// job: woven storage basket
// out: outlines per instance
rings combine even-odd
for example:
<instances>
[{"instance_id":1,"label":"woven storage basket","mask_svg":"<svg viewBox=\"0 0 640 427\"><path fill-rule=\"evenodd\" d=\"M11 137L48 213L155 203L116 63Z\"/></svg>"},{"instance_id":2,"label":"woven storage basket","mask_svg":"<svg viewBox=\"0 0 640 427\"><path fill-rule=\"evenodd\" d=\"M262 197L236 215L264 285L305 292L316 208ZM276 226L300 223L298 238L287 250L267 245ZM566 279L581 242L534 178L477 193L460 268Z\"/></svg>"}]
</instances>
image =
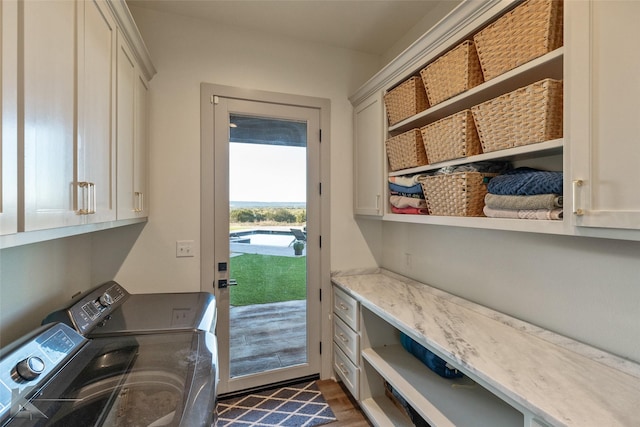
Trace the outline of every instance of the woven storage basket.
<instances>
[{"instance_id":1,"label":"woven storage basket","mask_svg":"<svg viewBox=\"0 0 640 427\"><path fill-rule=\"evenodd\" d=\"M482 146L483 152L490 152L560 138L563 134L563 98L562 81L550 79L545 79L475 106L471 109Z\"/></svg>"},{"instance_id":2,"label":"woven storage basket","mask_svg":"<svg viewBox=\"0 0 640 427\"><path fill-rule=\"evenodd\" d=\"M487 194L487 186L484 182L484 177L492 177L498 175L493 173L467 172L457 172L459 173L437 175L426 177L421 179L421 183L429 211L429 215L450 216L460 216L473 217L484 216L483 212L485 195Z\"/></svg>"},{"instance_id":3,"label":"woven storage basket","mask_svg":"<svg viewBox=\"0 0 640 427\"><path fill-rule=\"evenodd\" d=\"M398 86L387 93L384 97L384 101L390 126L427 109L429 105L425 89L420 77L415 76L410 78Z\"/></svg>"},{"instance_id":4,"label":"woven storage basket","mask_svg":"<svg viewBox=\"0 0 640 427\"><path fill-rule=\"evenodd\" d=\"M560 47L563 43L563 2L558 0L528 0L479 32L473 37L479 57L485 82L503 73Z\"/></svg>"},{"instance_id":5,"label":"woven storage basket","mask_svg":"<svg viewBox=\"0 0 640 427\"><path fill-rule=\"evenodd\" d=\"M467 40L448 52L420 71L421 76L424 84L430 105L434 105L480 84L484 81L477 53L473 41Z\"/></svg>"},{"instance_id":6,"label":"woven storage basket","mask_svg":"<svg viewBox=\"0 0 640 427\"><path fill-rule=\"evenodd\" d=\"M420 131L419 129L412 129L412 130L388 139L386 145L390 168L393 171L420 166L428 164L427 156L425 150Z\"/></svg>"},{"instance_id":7,"label":"woven storage basket","mask_svg":"<svg viewBox=\"0 0 640 427\"><path fill-rule=\"evenodd\" d=\"M481 144L476 130L471 111L467 109L420 128L428 159L431 164L443 161L476 155L481 153Z\"/></svg>"}]
</instances>

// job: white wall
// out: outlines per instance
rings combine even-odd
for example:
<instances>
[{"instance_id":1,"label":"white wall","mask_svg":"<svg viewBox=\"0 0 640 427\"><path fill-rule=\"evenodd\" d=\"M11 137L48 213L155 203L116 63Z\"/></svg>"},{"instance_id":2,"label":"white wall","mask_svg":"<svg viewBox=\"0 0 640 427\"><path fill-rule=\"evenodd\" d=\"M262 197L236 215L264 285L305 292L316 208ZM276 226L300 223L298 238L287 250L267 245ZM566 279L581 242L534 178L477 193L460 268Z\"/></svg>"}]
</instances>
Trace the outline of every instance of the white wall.
<instances>
[{"instance_id":1,"label":"white wall","mask_svg":"<svg viewBox=\"0 0 640 427\"><path fill-rule=\"evenodd\" d=\"M640 362L640 242L549 235L428 225L386 223L383 227L383 257L382 266L438 288L621 356ZM411 255L410 267L406 261L406 253Z\"/></svg>"},{"instance_id":2,"label":"white wall","mask_svg":"<svg viewBox=\"0 0 640 427\"><path fill-rule=\"evenodd\" d=\"M110 230L10 248L0 250L0 348L39 326L43 318L51 312L69 304L74 294L85 291L114 277L145 224L137 224Z\"/></svg>"},{"instance_id":3,"label":"white wall","mask_svg":"<svg viewBox=\"0 0 640 427\"><path fill-rule=\"evenodd\" d=\"M434 2L431 11L426 15L391 46L381 57L383 66L390 62L430 29L449 13L463 1L461 0L445 0L440 2Z\"/></svg>"},{"instance_id":4,"label":"white wall","mask_svg":"<svg viewBox=\"0 0 640 427\"><path fill-rule=\"evenodd\" d=\"M201 82L331 99L331 170L332 178L330 198L332 209L332 268L346 268L375 265L374 260L352 215L352 107L346 97L380 68L379 57L337 48L238 30L230 27L212 26L195 19L166 14L134 7L132 11L158 72L151 82L150 99L150 220L115 279L135 292L199 290L200 261L198 257L175 259L175 240L194 240L199 247L200 227L200 170L200 116L199 99Z\"/></svg>"}]
</instances>

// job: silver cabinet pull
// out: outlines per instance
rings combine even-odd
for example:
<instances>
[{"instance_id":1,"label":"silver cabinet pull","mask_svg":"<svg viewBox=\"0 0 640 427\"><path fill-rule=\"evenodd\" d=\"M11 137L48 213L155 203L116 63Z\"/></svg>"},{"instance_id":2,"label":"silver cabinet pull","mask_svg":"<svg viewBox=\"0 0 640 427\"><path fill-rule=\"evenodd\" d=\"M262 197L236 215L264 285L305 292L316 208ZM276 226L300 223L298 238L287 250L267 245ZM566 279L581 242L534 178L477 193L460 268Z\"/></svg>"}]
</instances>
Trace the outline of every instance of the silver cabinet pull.
<instances>
[{"instance_id":1,"label":"silver cabinet pull","mask_svg":"<svg viewBox=\"0 0 640 427\"><path fill-rule=\"evenodd\" d=\"M349 341L343 333L339 333L338 336L344 343L347 343Z\"/></svg>"},{"instance_id":2,"label":"silver cabinet pull","mask_svg":"<svg viewBox=\"0 0 640 427\"><path fill-rule=\"evenodd\" d=\"M144 210L144 196L143 192L134 192L135 201L134 202L134 212L143 212Z\"/></svg>"},{"instance_id":3,"label":"silver cabinet pull","mask_svg":"<svg viewBox=\"0 0 640 427\"><path fill-rule=\"evenodd\" d=\"M344 363L340 363L338 367L342 372L344 375L348 375L349 373L348 369L345 367Z\"/></svg>"},{"instance_id":4,"label":"silver cabinet pull","mask_svg":"<svg viewBox=\"0 0 640 427\"><path fill-rule=\"evenodd\" d=\"M77 214L82 215L96 214L96 188L95 183L82 181L84 182L78 182L78 186L80 190L79 199L79 209L77 210Z\"/></svg>"},{"instance_id":5,"label":"silver cabinet pull","mask_svg":"<svg viewBox=\"0 0 640 427\"><path fill-rule=\"evenodd\" d=\"M578 216L583 216L585 211L581 208L577 208L578 201L577 203L578 198L577 196L578 190L583 184L583 180L578 179L573 181L572 203L573 207L573 214L577 215Z\"/></svg>"}]
</instances>

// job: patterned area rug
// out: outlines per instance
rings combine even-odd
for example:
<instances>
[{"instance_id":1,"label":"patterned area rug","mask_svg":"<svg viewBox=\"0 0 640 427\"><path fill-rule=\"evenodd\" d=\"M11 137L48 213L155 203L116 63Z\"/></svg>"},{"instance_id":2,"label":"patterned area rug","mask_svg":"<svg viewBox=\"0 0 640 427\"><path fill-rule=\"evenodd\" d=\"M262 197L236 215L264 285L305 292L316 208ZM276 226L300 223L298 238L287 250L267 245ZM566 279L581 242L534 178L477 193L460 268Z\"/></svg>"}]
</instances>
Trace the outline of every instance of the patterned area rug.
<instances>
[{"instance_id":1,"label":"patterned area rug","mask_svg":"<svg viewBox=\"0 0 640 427\"><path fill-rule=\"evenodd\" d=\"M231 427L252 426L259 427L277 426L306 427L319 426L336 420L335 416L319 390L315 381L305 381L305 382L283 387L279 387L225 400L218 401L217 408L218 416L216 427L222 427L227 426Z\"/></svg>"}]
</instances>

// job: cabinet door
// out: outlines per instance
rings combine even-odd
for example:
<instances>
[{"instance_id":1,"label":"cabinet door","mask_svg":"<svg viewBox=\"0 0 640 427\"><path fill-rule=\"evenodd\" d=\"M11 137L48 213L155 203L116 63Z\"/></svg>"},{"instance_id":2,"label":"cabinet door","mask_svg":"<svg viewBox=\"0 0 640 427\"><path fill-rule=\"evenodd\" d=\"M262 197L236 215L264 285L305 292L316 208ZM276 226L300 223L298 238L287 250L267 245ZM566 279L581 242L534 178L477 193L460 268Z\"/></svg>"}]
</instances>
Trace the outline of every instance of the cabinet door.
<instances>
[{"instance_id":1,"label":"cabinet door","mask_svg":"<svg viewBox=\"0 0 640 427\"><path fill-rule=\"evenodd\" d=\"M133 185L135 208L135 214L139 217L148 217L148 212L147 175L148 119L148 87L145 78L139 73L136 79L135 108L134 125L135 129L134 140L134 148L133 152L134 156L134 176Z\"/></svg>"},{"instance_id":2,"label":"cabinet door","mask_svg":"<svg viewBox=\"0 0 640 427\"><path fill-rule=\"evenodd\" d=\"M78 3L71 1L25 1L20 3L22 10L21 40L23 79L20 96L24 115L18 115L22 142L24 163L22 173L22 182L24 198L24 224L22 228L26 231L80 224L83 216L76 214L77 201L75 159L76 135L76 23Z\"/></svg>"},{"instance_id":3,"label":"cabinet door","mask_svg":"<svg viewBox=\"0 0 640 427\"><path fill-rule=\"evenodd\" d=\"M384 203L383 199L384 189L384 123L382 97L382 93L378 92L366 99L354 108L354 214L359 215L365 215L382 216L384 212Z\"/></svg>"},{"instance_id":4,"label":"cabinet door","mask_svg":"<svg viewBox=\"0 0 640 427\"><path fill-rule=\"evenodd\" d=\"M0 121L1 125L0 134L0 235L11 234L17 232L17 81L17 69L15 65L17 61L17 2L0 2L0 53L0 93L1 97L0 110Z\"/></svg>"},{"instance_id":5,"label":"cabinet door","mask_svg":"<svg viewBox=\"0 0 640 427\"><path fill-rule=\"evenodd\" d=\"M117 116L118 120L117 139L117 219L126 219L146 216L148 202L145 198L147 181L146 168L147 122L147 87L146 82L137 69L136 63L126 42L119 35L117 66Z\"/></svg>"},{"instance_id":6,"label":"cabinet door","mask_svg":"<svg viewBox=\"0 0 640 427\"><path fill-rule=\"evenodd\" d=\"M134 172L134 124L136 71L134 58L121 33L118 33L117 78L117 198L117 219L135 218L135 205L133 188Z\"/></svg>"},{"instance_id":7,"label":"cabinet door","mask_svg":"<svg viewBox=\"0 0 640 427\"><path fill-rule=\"evenodd\" d=\"M638 138L640 134L640 86L637 79L640 74L640 55L628 51L629 41L640 39L640 27L637 20L640 15L640 2L630 1L595 1L591 2L567 2L568 32L567 43L567 72L570 166L571 174L568 184L572 186L574 224L578 226L629 229L640 229L640 176L638 172L640 153Z\"/></svg>"},{"instance_id":8,"label":"cabinet door","mask_svg":"<svg viewBox=\"0 0 640 427\"><path fill-rule=\"evenodd\" d=\"M91 0L81 3L81 12L79 22L80 33L85 35L79 45L78 113L79 117L78 142L78 181L84 183L80 190L80 207L87 211L86 222L100 222L116 220L115 187L115 77L116 29L114 20L104 2Z\"/></svg>"}]
</instances>

